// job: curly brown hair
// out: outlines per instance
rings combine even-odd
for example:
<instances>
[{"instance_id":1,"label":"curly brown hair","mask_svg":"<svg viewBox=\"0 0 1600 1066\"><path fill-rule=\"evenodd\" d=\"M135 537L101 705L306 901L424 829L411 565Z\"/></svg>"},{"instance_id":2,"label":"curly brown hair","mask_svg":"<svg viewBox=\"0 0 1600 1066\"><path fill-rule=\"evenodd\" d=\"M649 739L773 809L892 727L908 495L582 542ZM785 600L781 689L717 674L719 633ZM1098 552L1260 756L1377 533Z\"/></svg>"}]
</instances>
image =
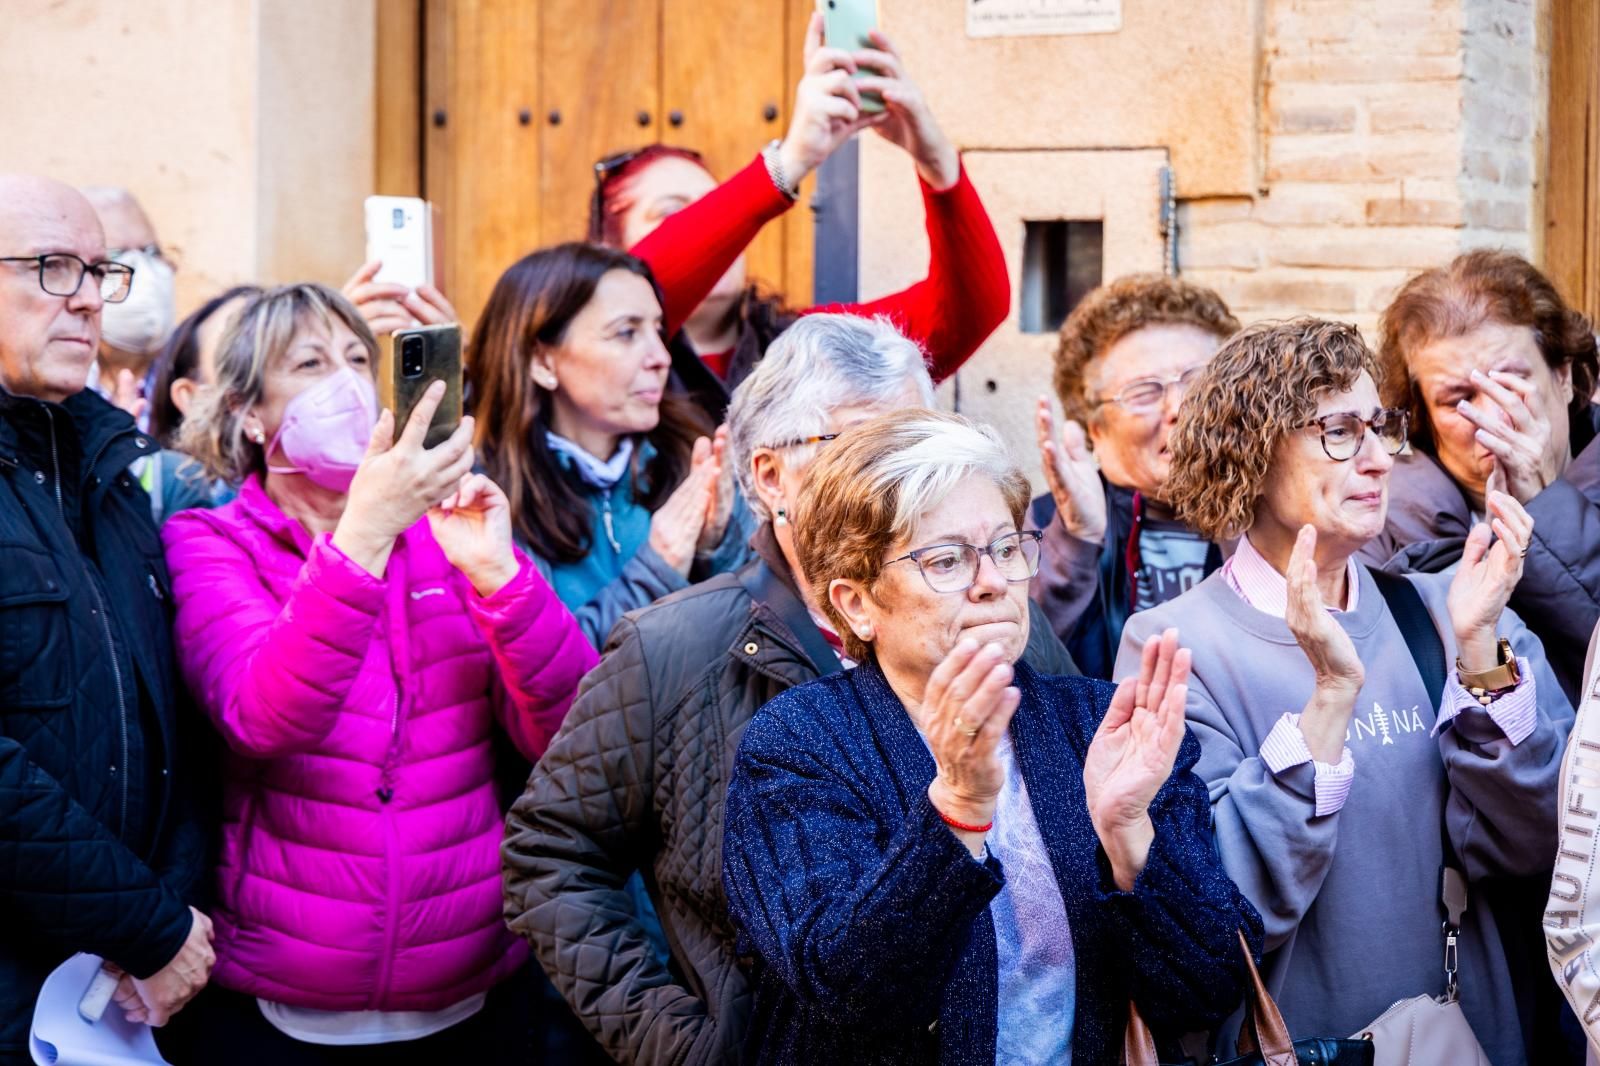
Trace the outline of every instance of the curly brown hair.
<instances>
[{"instance_id":1,"label":"curly brown hair","mask_svg":"<svg viewBox=\"0 0 1600 1066\"><path fill-rule=\"evenodd\" d=\"M1352 389L1363 370L1383 385L1376 356L1353 325L1310 318L1252 324L1223 345L1186 397L1171 437L1172 464L1166 485L1167 500L1182 520L1210 540L1219 541L1242 534L1252 524L1279 442L1313 417L1324 394Z\"/></svg>"},{"instance_id":2,"label":"curly brown hair","mask_svg":"<svg viewBox=\"0 0 1600 1066\"><path fill-rule=\"evenodd\" d=\"M1576 417L1589 406L1597 379L1597 349L1592 324L1585 315L1567 305L1549 279L1528 261L1510 252L1484 249L1460 255L1447 266L1426 271L1408 280L1380 319L1380 358L1386 374L1384 404L1410 410L1411 443L1431 453L1433 440L1425 402L1409 370L1408 355L1431 341L1461 336L1489 322L1530 328L1549 368L1569 367L1574 391L1569 410Z\"/></svg>"},{"instance_id":3,"label":"curly brown hair","mask_svg":"<svg viewBox=\"0 0 1600 1066\"><path fill-rule=\"evenodd\" d=\"M1139 329L1156 325L1190 325L1225 340L1241 327L1219 295L1209 288L1157 274L1135 274L1121 277L1089 293L1068 316L1061 329L1054 358L1054 388L1067 418L1086 423L1091 411L1087 379L1092 363L1121 338Z\"/></svg>"},{"instance_id":4,"label":"curly brown hair","mask_svg":"<svg viewBox=\"0 0 1600 1066\"><path fill-rule=\"evenodd\" d=\"M906 407L851 427L821 452L808 469L792 513L797 558L816 599L841 638L847 656L859 662L872 658L872 647L857 636L831 602L828 590L833 579L854 580L870 586L883 571L884 558L890 549L914 535L919 515L942 502L959 481L971 474L984 474L996 482L1019 530L1030 498L1029 482L993 429L950 413Z\"/></svg>"}]
</instances>

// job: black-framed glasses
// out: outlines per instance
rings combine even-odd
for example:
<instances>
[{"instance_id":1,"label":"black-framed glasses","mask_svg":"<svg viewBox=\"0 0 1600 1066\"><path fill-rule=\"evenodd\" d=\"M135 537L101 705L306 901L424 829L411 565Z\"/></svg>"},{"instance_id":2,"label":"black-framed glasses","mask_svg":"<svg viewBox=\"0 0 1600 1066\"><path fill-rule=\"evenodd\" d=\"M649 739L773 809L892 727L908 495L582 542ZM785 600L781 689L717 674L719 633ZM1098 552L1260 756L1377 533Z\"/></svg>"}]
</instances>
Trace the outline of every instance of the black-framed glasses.
<instances>
[{"instance_id":1,"label":"black-framed glasses","mask_svg":"<svg viewBox=\"0 0 1600 1066\"><path fill-rule=\"evenodd\" d=\"M1408 440L1409 412L1398 408L1386 408L1376 411L1369 420L1351 412L1342 412L1323 416L1304 423L1302 428L1315 428L1319 430L1322 447L1326 455L1334 461L1349 461L1360 451L1368 429L1374 434L1385 451L1392 455L1400 453Z\"/></svg>"},{"instance_id":2,"label":"black-framed glasses","mask_svg":"<svg viewBox=\"0 0 1600 1066\"><path fill-rule=\"evenodd\" d=\"M829 433L798 438L770 445L763 446L770 450L780 450L829 442L838 438L842 434L836 433Z\"/></svg>"},{"instance_id":3,"label":"black-framed glasses","mask_svg":"<svg viewBox=\"0 0 1600 1066\"><path fill-rule=\"evenodd\" d=\"M1111 396L1098 399L1091 405L1096 408L1113 403L1131 411L1147 411L1163 406L1170 388L1177 387L1181 394L1193 386L1206 366L1201 365L1169 377L1149 377L1137 379L1126 384Z\"/></svg>"},{"instance_id":4,"label":"black-framed glasses","mask_svg":"<svg viewBox=\"0 0 1600 1066\"><path fill-rule=\"evenodd\" d=\"M907 560L915 561L930 589L941 594L964 592L976 582L982 556L987 555L1008 583L1024 582L1036 575L1040 557L1042 532L1038 530L1023 530L1000 536L984 548L964 543L938 544L914 550L887 562L885 566Z\"/></svg>"},{"instance_id":5,"label":"black-framed glasses","mask_svg":"<svg viewBox=\"0 0 1600 1066\"><path fill-rule=\"evenodd\" d=\"M76 255L68 253L52 253L34 256L0 257L0 262L36 262L39 286L49 295L69 298L77 294L87 273L94 276L103 300L110 303L120 303L129 295L135 269L125 264L106 261L89 264Z\"/></svg>"}]
</instances>

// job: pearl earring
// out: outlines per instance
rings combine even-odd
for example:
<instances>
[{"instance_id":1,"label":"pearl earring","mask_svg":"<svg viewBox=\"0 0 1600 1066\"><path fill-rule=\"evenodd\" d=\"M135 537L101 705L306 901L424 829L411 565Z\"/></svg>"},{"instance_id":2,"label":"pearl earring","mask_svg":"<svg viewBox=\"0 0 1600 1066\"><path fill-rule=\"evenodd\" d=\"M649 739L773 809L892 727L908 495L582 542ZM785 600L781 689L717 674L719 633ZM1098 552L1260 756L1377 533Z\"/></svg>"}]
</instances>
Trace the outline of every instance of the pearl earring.
<instances>
[{"instance_id":1,"label":"pearl earring","mask_svg":"<svg viewBox=\"0 0 1600 1066\"><path fill-rule=\"evenodd\" d=\"M787 526L789 523L786 510L781 508L775 511L774 522L774 526Z\"/></svg>"}]
</instances>

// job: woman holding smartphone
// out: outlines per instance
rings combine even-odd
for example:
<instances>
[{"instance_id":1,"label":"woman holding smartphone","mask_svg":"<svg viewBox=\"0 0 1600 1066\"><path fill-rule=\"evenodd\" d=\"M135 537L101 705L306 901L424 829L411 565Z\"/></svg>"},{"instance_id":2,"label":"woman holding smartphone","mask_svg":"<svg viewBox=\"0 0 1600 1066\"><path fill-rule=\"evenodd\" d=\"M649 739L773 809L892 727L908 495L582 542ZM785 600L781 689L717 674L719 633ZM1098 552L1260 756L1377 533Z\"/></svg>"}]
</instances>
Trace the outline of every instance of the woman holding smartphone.
<instances>
[{"instance_id":1,"label":"woman holding smartphone","mask_svg":"<svg viewBox=\"0 0 1600 1066\"><path fill-rule=\"evenodd\" d=\"M596 163L596 186L590 209L590 240L629 250L650 267L662 290L665 335L674 339L674 375L718 419L731 391L750 371L772 340L800 315L818 310L885 316L925 350L935 382L952 375L1007 316L1011 291L1002 253L990 220L953 147L887 36L873 30L870 47L853 50L823 42L823 17L814 13L807 32L805 73L797 87L788 134L719 186L695 151L658 144L608 157ZM870 302L791 310L780 297L748 282L743 252L763 226L795 206L802 181L855 133L870 128L913 157L926 211L930 256L928 277L905 290ZM882 99L881 111L863 109L863 93Z\"/></svg>"},{"instance_id":2,"label":"woman holding smartphone","mask_svg":"<svg viewBox=\"0 0 1600 1066\"><path fill-rule=\"evenodd\" d=\"M357 310L331 289L304 283L267 290L244 305L217 355L215 381L190 408L179 443L216 475L243 487L225 508L174 515L163 531L173 580L178 657L191 691L226 743L214 982L185 1037L197 1048L227 1047L231 1064L517 1062L529 1039L525 946L502 925L498 850L502 811L494 783L496 726L530 763L542 753L596 656L571 616L530 562L514 551L506 495L473 468L471 418L435 449L422 444L444 385L432 385L403 427L376 407L376 341Z\"/></svg>"}]
</instances>

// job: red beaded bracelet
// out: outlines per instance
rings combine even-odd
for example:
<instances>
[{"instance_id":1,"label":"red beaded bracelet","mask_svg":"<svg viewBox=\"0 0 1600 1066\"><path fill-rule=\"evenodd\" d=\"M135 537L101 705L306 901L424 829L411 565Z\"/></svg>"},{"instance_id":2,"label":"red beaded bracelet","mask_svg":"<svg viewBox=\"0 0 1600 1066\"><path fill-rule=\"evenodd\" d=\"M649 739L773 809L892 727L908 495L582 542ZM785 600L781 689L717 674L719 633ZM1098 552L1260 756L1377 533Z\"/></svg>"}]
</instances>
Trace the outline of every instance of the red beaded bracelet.
<instances>
[{"instance_id":1,"label":"red beaded bracelet","mask_svg":"<svg viewBox=\"0 0 1600 1066\"><path fill-rule=\"evenodd\" d=\"M960 822L946 815L936 807L935 811L943 822L955 830L971 833L988 833L993 827L993 821L982 825L973 825Z\"/></svg>"}]
</instances>

